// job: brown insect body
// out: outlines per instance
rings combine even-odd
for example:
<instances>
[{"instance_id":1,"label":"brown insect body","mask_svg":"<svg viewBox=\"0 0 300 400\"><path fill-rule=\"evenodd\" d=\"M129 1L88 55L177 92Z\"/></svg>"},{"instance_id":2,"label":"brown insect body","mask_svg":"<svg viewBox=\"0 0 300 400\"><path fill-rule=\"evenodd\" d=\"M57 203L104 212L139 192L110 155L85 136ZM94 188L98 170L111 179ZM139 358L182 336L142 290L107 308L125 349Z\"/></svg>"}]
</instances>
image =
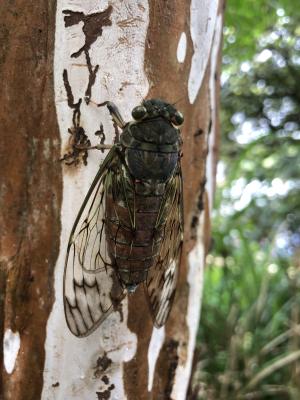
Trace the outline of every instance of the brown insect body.
<instances>
[{"instance_id":1,"label":"brown insect body","mask_svg":"<svg viewBox=\"0 0 300 400\"><path fill-rule=\"evenodd\" d=\"M160 100L154 99L145 101L131 112L135 121L124 124L113 103L108 104L109 109L122 128L120 142L114 145L103 162L80 209L71 233L67 251L64 279L64 303L66 319L70 330L78 337L86 336L95 330L102 322L119 304L127 292L134 292L137 286L143 283L151 314L155 325L159 327L165 324L171 308L175 293L182 245L183 230L182 183L180 160L181 137L178 127L183 121L183 117L173 106Z\"/></svg>"},{"instance_id":2,"label":"brown insect body","mask_svg":"<svg viewBox=\"0 0 300 400\"><path fill-rule=\"evenodd\" d=\"M126 187L126 197L122 188L122 184L115 183L111 191L115 196L108 195L106 201L106 236L108 241L108 249L114 267L121 282L129 292L133 292L138 284L146 280L148 271L156 262L159 251L159 245L163 232L165 220L160 212L167 181L174 172L179 158L180 140L179 131L171 123L162 116L153 114L143 120L131 122L125 126L120 138L120 151L123 155L126 166L125 177ZM122 190L117 190L119 185Z\"/></svg>"},{"instance_id":3,"label":"brown insect body","mask_svg":"<svg viewBox=\"0 0 300 400\"><path fill-rule=\"evenodd\" d=\"M113 207L109 206L114 203L111 198L107 195L106 216L107 221L106 228L106 235L108 242L109 253L115 267L120 280L130 293L134 291L137 285L146 280L148 270L155 264L158 254L162 233L162 227L157 227L157 220L162 199L162 195L152 196L135 195L135 230L130 227L130 214L122 199L117 200L117 206Z\"/></svg>"}]
</instances>

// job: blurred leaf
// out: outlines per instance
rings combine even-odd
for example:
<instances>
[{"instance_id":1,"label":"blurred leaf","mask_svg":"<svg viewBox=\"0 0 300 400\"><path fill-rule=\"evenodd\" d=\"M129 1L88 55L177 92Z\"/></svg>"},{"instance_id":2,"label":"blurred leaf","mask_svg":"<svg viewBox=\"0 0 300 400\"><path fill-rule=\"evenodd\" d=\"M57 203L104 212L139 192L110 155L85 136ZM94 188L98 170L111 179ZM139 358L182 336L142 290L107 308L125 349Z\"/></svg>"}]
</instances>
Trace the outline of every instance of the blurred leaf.
<instances>
[{"instance_id":1,"label":"blurred leaf","mask_svg":"<svg viewBox=\"0 0 300 400\"><path fill-rule=\"evenodd\" d=\"M213 250L209 256L205 279L202 316L198 338L201 364L200 379L203 399L233 400L238 399L300 399L300 365L298 349L300 345L299 331L295 329L300 323L300 266L297 255L300 248L300 180L299 174L300 154L300 9L289 1L247 1L229 0L227 7L224 34L224 71L222 75L222 133L221 156L223 173L222 183L217 190L213 223Z\"/></svg>"}]
</instances>

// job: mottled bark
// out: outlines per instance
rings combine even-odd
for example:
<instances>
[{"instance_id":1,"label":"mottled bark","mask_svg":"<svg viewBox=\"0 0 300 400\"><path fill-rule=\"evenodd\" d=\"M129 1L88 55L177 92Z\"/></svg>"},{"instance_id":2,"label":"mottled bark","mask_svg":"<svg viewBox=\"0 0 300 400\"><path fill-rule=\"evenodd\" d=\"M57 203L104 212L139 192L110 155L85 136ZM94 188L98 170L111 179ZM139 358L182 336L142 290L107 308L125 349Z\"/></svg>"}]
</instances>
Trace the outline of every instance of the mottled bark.
<instances>
[{"instance_id":1,"label":"mottled bark","mask_svg":"<svg viewBox=\"0 0 300 400\"><path fill-rule=\"evenodd\" d=\"M0 75L3 86L0 113L2 133L0 161L1 172L0 215L1 232L0 285L0 337L6 340L6 365L2 366L1 392L3 399L25 400L101 399L158 400L183 399L187 390L199 313L201 283L192 281L201 279L205 251L209 243L209 209L215 172L218 123L218 41L221 35L216 23L222 24L222 4L216 0L132 1L81 1L61 0L56 2L15 0L0 6L0 43L2 51L0 58ZM159 97L175 105L185 116L183 131L183 158L185 235L181 270L175 303L165 329L154 330L144 293L141 286L133 296L94 333L86 339L78 339L70 334L64 321L62 302L62 274L68 236L79 206L104 154L98 153L73 152L72 143L111 143L115 132L107 112L94 104L108 100L114 101L129 120L131 109L143 99ZM20 338L20 351L13 350L13 343L18 343L18 334ZM59 160L63 155L69 165L63 165ZM216 51L211 53L215 42Z\"/></svg>"},{"instance_id":2,"label":"mottled bark","mask_svg":"<svg viewBox=\"0 0 300 400\"><path fill-rule=\"evenodd\" d=\"M0 58L1 100L0 114L1 124L0 167L1 171L0 204L1 245L0 288L0 322L1 352L4 334L10 329L13 333L19 332L21 343L13 373L9 374L3 366L1 356L1 392L4 399L39 399L42 389L44 361L44 347L47 321L53 302L53 273L59 247L61 187L60 140L55 111L53 83L53 56L55 9L55 2L18 0L13 2L2 2L0 9L1 28L0 39L2 53Z\"/></svg>"}]
</instances>

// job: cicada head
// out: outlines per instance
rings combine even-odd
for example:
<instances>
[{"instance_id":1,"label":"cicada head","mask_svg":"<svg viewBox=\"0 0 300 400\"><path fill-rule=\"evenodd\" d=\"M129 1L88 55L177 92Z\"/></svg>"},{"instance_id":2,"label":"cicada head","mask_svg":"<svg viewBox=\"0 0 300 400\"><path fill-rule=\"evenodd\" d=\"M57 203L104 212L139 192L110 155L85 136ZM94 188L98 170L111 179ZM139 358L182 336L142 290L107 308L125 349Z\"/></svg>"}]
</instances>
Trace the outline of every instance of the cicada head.
<instances>
[{"instance_id":1,"label":"cicada head","mask_svg":"<svg viewBox=\"0 0 300 400\"><path fill-rule=\"evenodd\" d=\"M121 143L126 147L138 149L142 149L150 151L167 152L174 152L179 150L181 142L179 126L183 123L184 118L180 111L176 110L174 106L159 99L153 99L149 100L144 100L141 105L135 107L132 111L133 121L126 125L121 136Z\"/></svg>"},{"instance_id":2,"label":"cicada head","mask_svg":"<svg viewBox=\"0 0 300 400\"><path fill-rule=\"evenodd\" d=\"M135 107L132 111L133 121L127 124L123 130L120 140L125 150L126 161L130 171L135 178L143 181L148 180L164 182L171 176L177 164L181 145L182 142L179 127L183 122L183 116L174 106L159 99L152 99L150 100L144 100L141 105Z\"/></svg>"},{"instance_id":3,"label":"cicada head","mask_svg":"<svg viewBox=\"0 0 300 400\"><path fill-rule=\"evenodd\" d=\"M180 111L176 110L174 106L159 99L151 99L149 100L144 100L142 104L135 107L132 111L132 116L135 121L141 121L145 119L151 119L159 117L163 117L164 118L175 126L177 127L183 124L184 118Z\"/></svg>"}]
</instances>

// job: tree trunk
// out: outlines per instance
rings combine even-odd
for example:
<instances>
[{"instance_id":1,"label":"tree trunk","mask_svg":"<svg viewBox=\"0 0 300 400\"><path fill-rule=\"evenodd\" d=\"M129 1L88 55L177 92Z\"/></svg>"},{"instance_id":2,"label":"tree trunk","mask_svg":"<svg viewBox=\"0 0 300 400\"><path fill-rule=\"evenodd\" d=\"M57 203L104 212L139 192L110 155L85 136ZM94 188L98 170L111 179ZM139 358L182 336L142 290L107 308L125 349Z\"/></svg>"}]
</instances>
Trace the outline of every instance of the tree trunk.
<instances>
[{"instance_id":1,"label":"tree trunk","mask_svg":"<svg viewBox=\"0 0 300 400\"><path fill-rule=\"evenodd\" d=\"M205 255L209 241L209 214L212 204L215 174L218 122L218 83L219 51L222 28L222 2L217 0L134 1L62 0L56 2L15 0L1 5L0 41L1 45L0 74L4 86L0 113L2 122L1 171L1 206L0 333L3 339L2 398L18 400L112 399L185 399L187 391L200 312L202 281ZM84 152L72 154L71 141L75 134L84 142L95 144L102 137L107 145L113 141L114 131L110 117L105 108L95 106L109 99L117 104L126 120L130 120L130 111L145 98L161 98L175 105L185 116L183 135L183 160L185 239L177 293L171 314L164 328L154 329L142 288L123 302L120 310L111 314L103 324L87 338L79 339L69 332L65 322L62 299L62 279L68 239L77 212L105 154L95 150L88 153L86 166ZM105 138L100 127L103 122ZM64 156L65 162L58 161Z\"/></svg>"}]
</instances>

